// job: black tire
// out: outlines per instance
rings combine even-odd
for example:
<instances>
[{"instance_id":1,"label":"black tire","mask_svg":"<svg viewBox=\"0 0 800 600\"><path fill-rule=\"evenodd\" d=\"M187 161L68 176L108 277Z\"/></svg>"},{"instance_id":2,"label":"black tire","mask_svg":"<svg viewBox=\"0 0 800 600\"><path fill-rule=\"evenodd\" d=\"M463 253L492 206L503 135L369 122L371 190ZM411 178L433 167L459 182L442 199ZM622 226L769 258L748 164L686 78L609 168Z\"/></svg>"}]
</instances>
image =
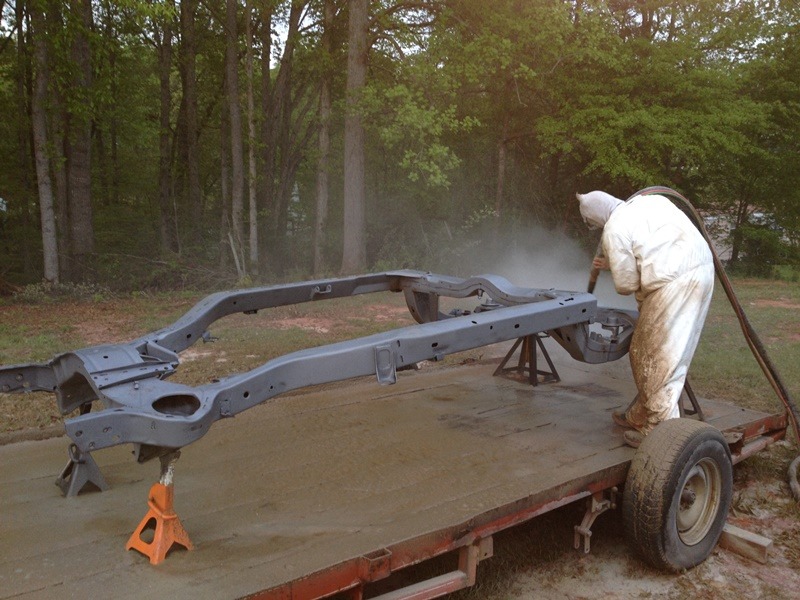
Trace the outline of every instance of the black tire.
<instances>
[{"instance_id":1,"label":"black tire","mask_svg":"<svg viewBox=\"0 0 800 600\"><path fill-rule=\"evenodd\" d=\"M628 473L623 496L623 521L626 537L634 554L656 568L673 571L691 568L705 560L717 544L727 517L732 495L732 466L729 448L722 434L715 428L702 422L682 418L668 420L658 425L644 440L634 456Z\"/></svg>"}]
</instances>

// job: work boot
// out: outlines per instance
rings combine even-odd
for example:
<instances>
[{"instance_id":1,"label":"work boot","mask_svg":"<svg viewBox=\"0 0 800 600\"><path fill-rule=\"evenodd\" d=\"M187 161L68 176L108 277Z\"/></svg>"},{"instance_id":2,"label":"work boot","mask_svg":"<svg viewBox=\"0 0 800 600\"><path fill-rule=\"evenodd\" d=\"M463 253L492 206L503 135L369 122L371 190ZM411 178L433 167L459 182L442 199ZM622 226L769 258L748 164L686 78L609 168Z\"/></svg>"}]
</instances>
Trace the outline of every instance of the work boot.
<instances>
[{"instance_id":1,"label":"work boot","mask_svg":"<svg viewBox=\"0 0 800 600\"><path fill-rule=\"evenodd\" d=\"M625 443L629 446L633 448L638 448L641 444L645 436L641 432L634 430L625 431L623 436Z\"/></svg>"},{"instance_id":2,"label":"work boot","mask_svg":"<svg viewBox=\"0 0 800 600\"><path fill-rule=\"evenodd\" d=\"M626 429L634 429L633 425L628 421L625 411L612 411L611 415L613 420L615 424Z\"/></svg>"}]
</instances>

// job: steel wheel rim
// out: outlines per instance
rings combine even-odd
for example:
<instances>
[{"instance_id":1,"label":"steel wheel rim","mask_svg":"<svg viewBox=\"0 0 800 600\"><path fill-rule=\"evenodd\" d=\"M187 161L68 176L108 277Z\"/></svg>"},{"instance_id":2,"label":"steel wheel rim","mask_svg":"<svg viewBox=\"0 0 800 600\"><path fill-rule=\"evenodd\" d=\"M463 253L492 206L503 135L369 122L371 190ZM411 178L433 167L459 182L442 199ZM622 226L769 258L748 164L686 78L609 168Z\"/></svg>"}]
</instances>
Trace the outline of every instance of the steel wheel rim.
<instances>
[{"instance_id":1,"label":"steel wheel rim","mask_svg":"<svg viewBox=\"0 0 800 600\"><path fill-rule=\"evenodd\" d=\"M683 543L687 545L695 545L703 540L713 525L719 509L721 497L722 483L722 474L716 462L708 458L704 458L694 465L688 473L684 481L679 498L679 506L676 517L678 534Z\"/></svg>"}]
</instances>

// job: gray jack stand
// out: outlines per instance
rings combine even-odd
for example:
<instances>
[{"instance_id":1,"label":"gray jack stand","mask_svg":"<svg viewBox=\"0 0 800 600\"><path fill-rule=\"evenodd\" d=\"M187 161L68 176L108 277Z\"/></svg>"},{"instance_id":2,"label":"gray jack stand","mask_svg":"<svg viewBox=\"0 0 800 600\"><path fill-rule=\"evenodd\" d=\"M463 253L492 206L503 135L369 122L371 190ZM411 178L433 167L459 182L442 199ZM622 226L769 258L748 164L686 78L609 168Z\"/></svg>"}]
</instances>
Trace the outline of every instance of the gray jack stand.
<instances>
[{"instance_id":1,"label":"gray jack stand","mask_svg":"<svg viewBox=\"0 0 800 600\"><path fill-rule=\"evenodd\" d=\"M78 495L87 484L91 484L101 491L106 491L109 487L90 453L82 453L74 443L68 447L69 461L55 482L59 487L65 497L73 497Z\"/></svg>"},{"instance_id":2,"label":"gray jack stand","mask_svg":"<svg viewBox=\"0 0 800 600\"><path fill-rule=\"evenodd\" d=\"M495 371L495 376L512 372L518 375L523 375L527 374L530 385L537 386L539 382L538 376L542 376L542 383L552 383L559 382L560 378L550 357L542 342L543 334L535 334L518 338ZM539 370L537 366L537 345L547 363L550 371ZM505 367L515 352L521 345L517 366Z\"/></svg>"}]
</instances>

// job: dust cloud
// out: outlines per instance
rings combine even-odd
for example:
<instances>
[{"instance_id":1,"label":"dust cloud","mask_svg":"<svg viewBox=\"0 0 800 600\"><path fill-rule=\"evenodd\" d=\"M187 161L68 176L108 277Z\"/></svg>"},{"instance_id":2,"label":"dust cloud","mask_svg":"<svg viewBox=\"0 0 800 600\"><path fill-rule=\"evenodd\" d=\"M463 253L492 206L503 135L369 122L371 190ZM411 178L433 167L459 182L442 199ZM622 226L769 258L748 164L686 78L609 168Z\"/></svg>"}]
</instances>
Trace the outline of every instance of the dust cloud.
<instances>
[{"instance_id":1,"label":"dust cloud","mask_svg":"<svg viewBox=\"0 0 800 600\"><path fill-rule=\"evenodd\" d=\"M564 235L533 226L521 231L497 236L493 243L480 244L480 258L474 261L470 275L477 275L489 273L503 276L513 284L525 287L583 292L587 290L591 268L592 254L580 246L578 242ZM604 270L600 275L594 292L600 306L629 309L637 309L634 297L616 294L610 272ZM475 271L476 266L482 270Z\"/></svg>"}]
</instances>

